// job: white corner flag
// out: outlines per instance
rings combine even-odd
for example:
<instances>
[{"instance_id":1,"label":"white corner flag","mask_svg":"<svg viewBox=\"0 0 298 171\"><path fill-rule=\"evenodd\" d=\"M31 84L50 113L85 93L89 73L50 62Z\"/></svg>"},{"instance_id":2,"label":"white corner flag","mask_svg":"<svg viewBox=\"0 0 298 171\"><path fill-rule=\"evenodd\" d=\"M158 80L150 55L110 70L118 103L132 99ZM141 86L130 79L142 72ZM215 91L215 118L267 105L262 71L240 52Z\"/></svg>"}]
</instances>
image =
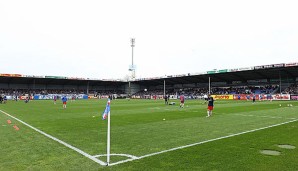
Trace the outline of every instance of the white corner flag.
<instances>
[{"instance_id":1,"label":"white corner flag","mask_svg":"<svg viewBox=\"0 0 298 171\"><path fill-rule=\"evenodd\" d=\"M110 161L110 100L108 97L108 99L105 110L103 113L102 118L104 121L107 117L108 118L108 122L107 135L107 166L109 165Z\"/></svg>"}]
</instances>

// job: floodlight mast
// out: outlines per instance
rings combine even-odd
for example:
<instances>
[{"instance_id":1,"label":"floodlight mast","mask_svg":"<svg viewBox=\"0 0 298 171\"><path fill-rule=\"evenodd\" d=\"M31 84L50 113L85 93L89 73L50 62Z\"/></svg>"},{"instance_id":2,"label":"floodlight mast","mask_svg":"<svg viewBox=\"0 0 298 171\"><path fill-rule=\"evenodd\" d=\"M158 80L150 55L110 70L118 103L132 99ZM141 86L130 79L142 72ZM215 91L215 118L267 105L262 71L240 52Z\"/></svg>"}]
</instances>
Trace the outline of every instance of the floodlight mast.
<instances>
[{"instance_id":1,"label":"floodlight mast","mask_svg":"<svg viewBox=\"0 0 298 171\"><path fill-rule=\"evenodd\" d=\"M132 79L136 78L135 77L135 71L134 60L133 56L134 54L134 50L133 52L135 45L135 38L131 38L131 42L132 52L132 63L131 67L132 75Z\"/></svg>"},{"instance_id":2,"label":"floodlight mast","mask_svg":"<svg viewBox=\"0 0 298 171\"><path fill-rule=\"evenodd\" d=\"M135 46L135 38L131 38L130 42L131 40L132 54L132 64L129 68L129 71L131 71L131 78L129 78L129 83L128 81L129 85L128 85L129 87L129 97L131 97L131 80L134 80L135 78L135 70L133 56L134 55L133 50Z\"/></svg>"},{"instance_id":3,"label":"floodlight mast","mask_svg":"<svg viewBox=\"0 0 298 171\"><path fill-rule=\"evenodd\" d=\"M132 52L132 66L133 64L133 49L135 46L135 38L131 38L131 42Z\"/></svg>"}]
</instances>

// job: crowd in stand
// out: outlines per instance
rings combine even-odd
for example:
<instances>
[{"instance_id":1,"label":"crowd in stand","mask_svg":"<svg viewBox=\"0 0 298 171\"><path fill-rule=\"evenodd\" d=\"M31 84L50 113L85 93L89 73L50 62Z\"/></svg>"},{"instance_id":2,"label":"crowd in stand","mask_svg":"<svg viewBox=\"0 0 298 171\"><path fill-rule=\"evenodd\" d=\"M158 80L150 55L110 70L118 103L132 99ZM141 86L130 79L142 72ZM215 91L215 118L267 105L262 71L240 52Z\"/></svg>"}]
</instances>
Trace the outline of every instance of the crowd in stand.
<instances>
[{"instance_id":1,"label":"crowd in stand","mask_svg":"<svg viewBox=\"0 0 298 171\"><path fill-rule=\"evenodd\" d=\"M266 94L275 93L275 91L279 89L279 85L267 85L263 86L252 86L230 87L215 87L211 88L211 94L216 94L220 95L229 94ZM11 95L16 95L20 96L29 95L42 94L40 95L55 94L86 94L86 90L64 89L33 89L35 90L27 89L0 89L0 94ZM172 88L174 89L166 89L165 95L174 95L172 96L178 95L178 96L182 94L186 96L192 97L196 97L205 95L209 93L208 88L186 88L178 89ZM148 96L164 96L164 89L156 89L150 90L144 89L132 95L137 96L141 98L145 98ZM121 94L126 94L122 91L118 90L89 90L88 94L93 94L96 96L102 96L114 94L120 95ZM294 84L289 87L285 89L282 93L291 94L298 94L298 84Z\"/></svg>"},{"instance_id":2,"label":"crowd in stand","mask_svg":"<svg viewBox=\"0 0 298 171\"><path fill-rule=\"evenodd\" d=\"M294 84L284 90L283 93L288 94L298 94L298 84Z\"/></svg>"},{"instance_id":3,"label":"crowd in stand","mask_svg":"<svg viewBox=\"0 0 298 171\"><path fill-rule=\"evenodd\" d=\"M170 95L178 95L182 94L188 96L195 96L207 94L208 90L207 88L185 88L183 89L167 89L165 92L165 94ZM164 90L162 89L158 89L154 90L142 90L132 95L139 96L145 96L160 95L164 95Z\"/></svg>"},{"instance_id":4,"label":"crowd in stand","mask_svg":"<svg viewBox=\"0 0 298 171\"><path fill-rule=\"evenodd\" d=\"M33 89L35 90L27 89L0 89L0 94L11 95L25 96L26 95L33 95L38 94L42 95L55 94L86 94L86 90L65 89ZM109 91L111 90L103 91L91 90L87 93L91 94L100 95L120 94L121 94L125 92L117 90L113 91Z\"/></svg>"},{"instance_id":5,"label":"crowd in stand","mask_svg":"<svg viewBox=\"0 0 298 171\"><path fill-rule=\"evenodd\" d=\"M27 89L0 89L0 94L13 95L21 95L19 96L26 95L32 95L39 94L43 95L52 94L79 94L85 92L82 90L73 90L51 89L33 89L35 90Z\"/></svg>"},{"instance_id":6,"label":"crowd in stand","mask_svg":"<svg viewBox=\"0 0 298 171\"><path fill-rule=\"evenodd\" d=\"M216 94L220 95L229 94L267 94L274 93L275 90L279 89L279 85L267 85L263 86L251 86L231 87L221 87L211 88L211 94ZM193 97L203 96L204 95L209 93L209 92L208 88L184 88L182 89L167 89L165 93L165 94L170 95L178 95L178 96L182 94L186 96ZM139 97L158 95L164 95L164 90L158 89L154 90L142 90L134 94L136 96L141 96Z\"/></svg>"},{"instance_id":7,"label":"crowd in stand","mask_svg":"<svg viewBox=\"0 0 298 171\"><path fill-rule=\"evenodd\" d=\"M214 88L212 89L212 93L217 94L269 94L273 92L274 90L278 89L279 86L277 85L267 85L263 86L251 86L233 87L218 88Z\"/></svg>"},{"instance_id":8,"label":"crowd in stand","mask_svg":"<svg viewBox=\"0 0 298 171\"><path fill-rule=\"evenodd\" d=\"M123 91L119 90L112 90L114 91L108 90L92 90L88 92L90 93L88 94L94 94L96 96L105 96L115 94L119 95L121 94L125 94Z\"/></svg>"}]
</instances>

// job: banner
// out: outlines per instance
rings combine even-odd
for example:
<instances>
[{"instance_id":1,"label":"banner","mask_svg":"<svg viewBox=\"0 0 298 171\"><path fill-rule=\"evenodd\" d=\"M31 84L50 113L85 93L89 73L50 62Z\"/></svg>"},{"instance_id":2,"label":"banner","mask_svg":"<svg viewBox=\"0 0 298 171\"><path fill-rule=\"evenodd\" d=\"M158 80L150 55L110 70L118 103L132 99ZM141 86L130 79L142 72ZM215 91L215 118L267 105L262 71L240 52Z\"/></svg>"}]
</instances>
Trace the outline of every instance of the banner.
<instances>
[{"instance_id":1,"label":"banner","mask_svg":"<svg viewBox=\"0 0 298 171\"><path fill-rule=\"evenodd\" d=\"M272 95L273 100L290 100L291 98L290 94L275 94L277 95Z\"/></svg>"},{"instance_id":2,"label":"banner","mask_svg":"<svg viewBox=\"0 0 298 171\"><path fill-rule=\"evenodd\" d=\"M291 95L287 94L277 94L273 95L261 94L255 94L255 99L258 100L270 100L272 97L272 100L291 100ZM234 100L252 100L253 96L253 94L238 94L234 95ZM295 96L292 97L295 98Z\"/></svg>"},{"instance_id":3,"label":"banner","mask_svg":"<svg viewBox=\"0 0 298 171\"><path fill-rule=\"evenodd\" d=\"M298 100L298 95L296 93L295 95L291 95L291 100Z\"/></svg>"},{"instance_id":4,"label":"banner","mask_svg":"<svg viewBox=\"0 0 298 171\"><path fill-rule=\"evenodd\" d=\"M273 64L273 67L276 68L280 67L284 67L284 64L282 63L280 64Z\"/></svg>"},{"instance_id":5,"label":"banner","mask_svg":"<svg viewBox=\"0 0 298 171\"><path fill-rule=\"evenodd\" d=\"M88 95L87 98L90 99L98 99L100 97L96 97L93 95Z\"/></svg>"},{"instance_id":6,"label":"banner","mask_svg":"<svg viewBox=\"0 0 298 171\"><path fill-rule=\"evenodd\" d=\"M262 69L263 69L263 66L255 66L254 68L255 70Z\"/></svg>"},{"instance_id":7,"label":"banner","mask_svg":"<svg viewBox=\"0 0 298 171\"><path fill-rule=\"evenodd\" d=\"M268 68L273 68L275 66L273 65L263 65L263 68L267 69Z\"/></svg>"},{"instance_id":8,"label":"banner","mask_svg":"<svg viewBox=\"0 0 298 171\"><path fill-rule=\"evenodd\" d=\"M9 77L22 77L22 75L20 74L0 74L0 76Z\"/></svg>"},{"instance_id":9,"label":"banner","mask_svg":"<svg viewBox=\"0 0 298 171\"><path fill-rule=\"evenodd\" d=\"M253 94L235 94L234 96L234 100L252 100L253 98ZM259 100L260 101L265 100L269 100L273 97L272 96L265 94L255 94L255 100Z\"/></svg>"},{"instance_id":10,"label":"banner","mask_svg":"<svg viewBox=\"0 0 298 171\"><path fill-rule=\"evenodd\" d=\"M243 71L252 70L255 68L253 67L242 67L244 68L240 68L228 69L228 72L234 72Z\"/></svg>"},{"instance_id":11,"label":"banner","mask_svg":"<svg viewBox=\"0 0 298 171\"><path fill-rule=\"evenodd\" d=\"M45 76L45 78L59 79L66 79L66 77L62 76Z\"/></svg>"},{"instance_id":12,"label":"banner","mask_svg":"<svg viewBox=\"0 0 298 171\"><path fill-rule=\"evenodd\" d=\"M219 70L218 73L224 73L228 72L228 69L221 69L223 70Z\"/></svg>"},{"instance_id":13,"label":"banner","mask_svg":"<svg viewBox=\"0 0 298 171\"><path fill-rule=\"evenodd\" d=\"M75 99L88 99L88 95L82 94L49 94L47 95L35 94L33 98L35 100L50 100L54 99L54 96L58 97L57 98L57 100L63 98L61 97L65 96L69 99L73 99L71 98L75 97Z\"/></svg>"},{"instance_id":14,"label":"banner","mask_svg":"<svg viewBox=\"0 0 298 171\"><path fill-rule=\"evenodd\" d=\"M252 95L250 94L238 94L234 95L234 98L232 99L237 100L252 100ZM258 96L255 97L258 98Z\"/></svg>"},{"instance_id":15,"label":"banner","mask_svg":"<svg viewBox=\"0 0 298 171\"><path fill-rule=\"evenodd\" d=\"M19 100L27 100L25 99L29 96L19 96L19 98L18 96ZM33 95L32 97L31 95L29 99L31 100L34 99Z\"/></svg>"},{"instance_id":16,"label":"banner","mask_svg":"<svg viewBox=\"0 0 298 171\"><path fill-rule=\"evenodd\" d=\"M286 66L285 67L298 66L298 63L288 63L284 65Z\"/></svg>"},{"instance_id":17,"label":"banner","mask_svg":"<svg viewBox=\"0 0 298 171\"><path fill-rule=\"evenodd\" d=\"M217 71L207 71L207 74L213 74L217 73Z\"/></svg>"},{"instance_id":18,"label":"banner","mask_svg":"<svg viewBox=\"0 0 298 171\"><path fill-rule=\"evenodd\" d=\"M214 99L215 100L233 100L233 98L234 100L233 95L211 95Z\"/></svg>"},{"instance_id":19,"label":"banner","mask_svg":"<svg viewBox=\"0 0 298 171\"><path fill-rule=\"evenodd\" d=\"M13 100L15 98L12 96L7 96L5 97L9 100Z\"/></svg>"}]
</instances>

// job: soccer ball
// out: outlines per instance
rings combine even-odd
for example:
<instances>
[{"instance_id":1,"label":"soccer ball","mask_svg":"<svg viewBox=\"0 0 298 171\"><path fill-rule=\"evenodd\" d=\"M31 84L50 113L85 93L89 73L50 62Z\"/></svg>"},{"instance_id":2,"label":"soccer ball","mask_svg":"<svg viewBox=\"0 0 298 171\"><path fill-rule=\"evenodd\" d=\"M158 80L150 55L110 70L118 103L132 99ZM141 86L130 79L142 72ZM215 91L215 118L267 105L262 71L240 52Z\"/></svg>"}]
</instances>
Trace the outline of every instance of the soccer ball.
<instances>
[{"instance_id":1,"label":"soccer ball","mask_svg":"<svg viewBox=\"0 0 298 171\"><path fill-rule=\"evenodd\" d=\"M163 118L164 121L167 119Z\"/></svg>"}]
</instances>

